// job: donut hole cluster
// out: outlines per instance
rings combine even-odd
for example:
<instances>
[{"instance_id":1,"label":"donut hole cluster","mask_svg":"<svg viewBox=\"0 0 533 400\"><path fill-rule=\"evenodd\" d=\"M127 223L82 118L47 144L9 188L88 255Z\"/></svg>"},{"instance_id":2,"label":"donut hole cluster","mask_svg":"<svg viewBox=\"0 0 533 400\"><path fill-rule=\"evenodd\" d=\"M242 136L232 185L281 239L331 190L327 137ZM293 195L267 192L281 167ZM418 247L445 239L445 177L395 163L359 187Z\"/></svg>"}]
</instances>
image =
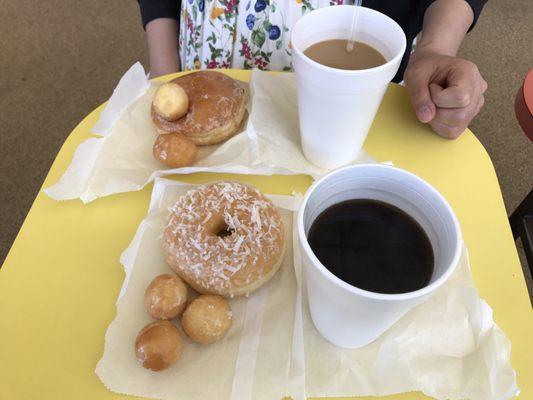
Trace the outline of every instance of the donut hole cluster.
<instances>
[{"instance_id":1,"label":"donut hole cluster","mask_svg":"<svg viewBox=\"0 0 533 400\"><path fill-rule=\"evenodd\" d=\"M153 154L156 160L168 167L173 168L178 168L191 165L196 157L197 153L197 148L195 144L184 135L180 133L166 133L164 134L159 134L153 146ZM186 116L188 112L190 103L186 91L179 85L173 82L169 82L160 86L155 93L152 105L157 114L167 121L176 121Z\"/></svg>"},{"instance_id":2,"label":"donut hole cluster","mask_svg":"<svg viewBox=\"0 0 533 400\"><path fill-rule=\"evenodd\" d=\"M135 343L135 350L138 361L144 368L154 371L159 371L167 368L176 362L181 355L183 345L180 332L175 323L180 316L184 332L192 341L204 345L218 341L224 336L231 326L232 318L232 311L227 301L219 295L200 295L188 303L188 291L186 285L176 274L163 274L154 278L145 291L145 304L148 312L155 321L145 326L138 334Z\"/></svg>"}]
</instances>

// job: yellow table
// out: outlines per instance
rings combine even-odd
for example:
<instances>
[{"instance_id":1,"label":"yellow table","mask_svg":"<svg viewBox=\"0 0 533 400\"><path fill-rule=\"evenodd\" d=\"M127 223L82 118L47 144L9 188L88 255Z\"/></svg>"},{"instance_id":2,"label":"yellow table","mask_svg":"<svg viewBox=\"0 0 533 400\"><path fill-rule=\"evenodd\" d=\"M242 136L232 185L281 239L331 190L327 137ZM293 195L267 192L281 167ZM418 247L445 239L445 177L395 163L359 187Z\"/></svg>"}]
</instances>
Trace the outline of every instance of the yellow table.
<instances>
[{"instance_id":1,"label":"yellow table","mask_svg":"<svg viewBox=\"0 0 533 400\"><path fill-rule=\"evenodd\" d=\"M0 399L103 399L120 397L107 391L93 371L102 353L105 330L115 314L115 303L124 275L118 258L131 240L139 223L146 214L152 185L141 191L115 195L84 205L79 201L55 202L41 192L37 196L0 272ZM512 363L517 372L523 399L533 399L533 325L532 312L525 283L510 230L496 175L487 153L471 132L467 131L455 142L439 138L426 127L417 122L404 89L391 84L365 145L366 150L380 161L392 160L396 165L414 172L438 188L449 201L457 213L470 254L473 275L480 293L494 309L494 318L512 341ZM90 136L89 132L102 109L102 105L88 115L74 130L63 145L43 185L47 187L56 182L69 164L77 145ZM255 185L266 192L287 194L295 190L304 192L312 180L304 176L284 176L262 177L240 175L232 177ZM190 182L205 182L228 175L196 174L178 178ZM249 78L249 72L229 71L229 75L244 80ZM393 399L425 398L420 393L387 397Z\"/></svg>"}]
</instances>

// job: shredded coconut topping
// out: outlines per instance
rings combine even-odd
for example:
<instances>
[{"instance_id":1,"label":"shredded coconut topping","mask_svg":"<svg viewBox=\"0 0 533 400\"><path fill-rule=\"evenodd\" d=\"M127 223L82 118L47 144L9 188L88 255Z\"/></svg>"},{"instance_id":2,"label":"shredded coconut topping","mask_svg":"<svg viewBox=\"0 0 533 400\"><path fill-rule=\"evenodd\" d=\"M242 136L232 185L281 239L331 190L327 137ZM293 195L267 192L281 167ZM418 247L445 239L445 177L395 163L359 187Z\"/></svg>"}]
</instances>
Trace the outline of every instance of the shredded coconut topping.
<instances>
[{"instance_id":1,"label":"shredded coconut topping","mask_svg":"<svg viewBox=\"0 0 533 400\"><path fill-rule=\"evenodd\" d=\"M283 252L283 229L281 219L273 204L254 188L240 183L223 181L201 186L182 196L170 210L169 220L165 233L163 243L167 260L173 269L184 279L208 290L223 294L232 288L248 286L265 276L278 262ZM221 231L231 232L226 236L218 236Z\"/></svg>"}]
</instances>

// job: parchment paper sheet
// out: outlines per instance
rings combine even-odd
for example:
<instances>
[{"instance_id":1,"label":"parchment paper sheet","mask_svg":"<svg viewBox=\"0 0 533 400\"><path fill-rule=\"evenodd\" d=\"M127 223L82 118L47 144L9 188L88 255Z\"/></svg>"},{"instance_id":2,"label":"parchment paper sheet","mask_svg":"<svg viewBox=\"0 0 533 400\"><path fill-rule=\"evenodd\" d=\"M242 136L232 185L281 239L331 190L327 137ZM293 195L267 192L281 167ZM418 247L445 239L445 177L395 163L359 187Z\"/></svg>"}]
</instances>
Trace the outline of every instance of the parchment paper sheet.
<instances>
[{"instance_id":1,"label":"parchment paper sheet","mask_svg":"<svg viewBox=\"0 0 533 400\"><path fill-rule=\"evenodd\" d=\"M516 374L510 363L510 342L493 320L491 307L479 297L471 276L467 249L464 248L460 263L451 279L428 300L412 310L374 342L359 349L351 350L335 347L320 336L314 327L308 308L305 292L302 306L305 355L306 389L308 397L321 397L380 396L413 391L420 391L429 396L439 399L461 399L484 400L508 399L520 393L516 384ZM301 265L299 248L295 248L295 263L298 276Z\"/></svg>"},{"instance_id":2,"label":"parchment paper sheet","mask_svg":"<svg viewBox=\"0 0 533 400\"><path fill-rule=\"evenodd\" d=\"M96 372L107 388L115 392L161 399L229 399L234 400L257 399L280 399L288 395L297 400L305 400L302 339L298 337L299 347L294 346L294 335L297 288L293 266L292 251L292 210L296 210L300 198L288 196L269 196L280 208L286 232L287 250L280 270L269 283L248 298L230 300L234 319L229 332L221 341L207 346L196 345L183 335L183 353L178 362L165 371L153 372L142 368L135 358L134 349L135 338L141 328L152 320L144 306L144 291L152 279L159 274L171 272L163 257L161 238L170 206L183 194L194 186L162 179L155 182L148 216L141 223L131 244L122 255L121 262L125 267L126 277L117 304L117 315L106 332L104 353L96 368Z\"/></svg>"},{"instance_id":3,"label":"parchment paper sheet","mask_svg":"<svg viewBox=\"0 0 533 400\"><path fill-rule=\"evenodd\" d=\"M279 399L286 395L298 400L308 397L384 395L418 390L438 399L472 399L477 400L506 399L518 394L516 375L510 364L510 342L493 320L491 308L479 297L472 280L466 248L454 275L432 298L412 310L372 344L356 350L339 349L325 341L314 328L309 314L302 276L302 267L294 220L300 200L298 196L269 196L280 209L286 229L287 245L283 266L273 280L247 299L231 299L234 318L232 328L223 340L207 347L199 347L185 338L182 358L166 372L154 373L141 368L134 357L133 344L138 331L151 320L144 307L144 290L154 276L170 271L163 258L160 239L169 207L182 194L194 186L159 178L155 182L148 215L140 225L132 242L121 258L126 276L117 304L117 316L108 328L103 356L95 371L109 389L116 392L162 399L195 399L214 398L222 400Z\"/></svg>"},{"instance_id":4,"label":"parchment paper sheet","mask_svg":"<svg viewBox=\"0 0 533 400\"><path fill-rule=\"evenodd\" d=\"M253 71L251 82L251 101L248 108L250 116L244 130L219 145L200 147L194 166L175 169L167 169L152 157L152 147L157 135L150 118L150 108L154 93L160 83L149 81L141 65L137 62L122 78L92 131L101 138L91 138L79 145L71 164L59 181L44 191L53 199L64 200L79 198L85 203L100 197L122 192L139 190L157 177L173 174L183 174L195 172L209 172L265 175L278 174L307 174L317 177L327 171L308 162L303 155L300 144L294 75L290 73L273 75L265 72ZM363 162L373 160L362 151L356 162Z\"/></svg>"}]
</instances>

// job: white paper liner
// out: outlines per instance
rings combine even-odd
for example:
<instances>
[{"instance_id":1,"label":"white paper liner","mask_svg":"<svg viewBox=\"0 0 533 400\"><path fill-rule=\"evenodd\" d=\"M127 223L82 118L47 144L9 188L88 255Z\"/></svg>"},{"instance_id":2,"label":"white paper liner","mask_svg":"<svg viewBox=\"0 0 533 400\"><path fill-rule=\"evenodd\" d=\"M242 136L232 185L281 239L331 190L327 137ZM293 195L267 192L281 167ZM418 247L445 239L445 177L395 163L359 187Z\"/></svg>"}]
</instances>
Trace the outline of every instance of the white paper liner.
<instances>
[{"instance_id":1,"label":"white paper liner","mask_svg":"<svg viewBox=\"0 0 533 400\"><path fill-rule=\"evenodd\" d=\"M472 280L466 248L454 275L429 300L413 309L373 343L357 350L340 349L325 341L315 329L309 314L302 276L302 267L295 220L300 198L292 196L269 196L281 210L287 236L287 247L282 268L271 281L248 299L231 299L234 318L231 330L223 340L207 347L198 346L185 339L183 357L167 371L156 373L145 370L136 362L133 345L137 332L151 320L144 307L144 290L153 277L169 270L162 256L161 237L169 207L182 194L194 186L164 179L156 179L148 215L140 225L134 239L121 258L127 275L117 303L117 316L107 329L104 354L95 371L109 389L119 393L163 399L195 399L214 398L223 400L274 399L290 396L295 400L314 397L386 395L417 390L437 399L471 399L476 400L507 399L517 395L516 374L510 364L510 342L493 320L491 307L480 298Z\"/></svg>"},{"instance_id":2,"label":"white paper liner","mask_svg":"<svg viewBox=\"0 0 533 400\"><path fill-rule=\"evenodd\" d=\"M45 193L55 200L65 200L79 198L86 203L101 197L123 192L139 190L156 178L172 174L186 174L196 172L209 172L265 175L280 174L308 174L316 178L327 171L308 162L303 155L300 144L294 75L290 73L274 74L253 70L251 81L251 103L248 108L250 116L242 131L223 143L211 146L200 146L193 166L169 170L153 158L152 149L157 134L151 122L150 109L154 93L160 83L149 81L141 65L137 62L123 76L93 129L93 133L102 137L91 138L79 145L72 163L57 183L46 189ZM355 163L373 160L362 150Z\"/></svg>"},{"instance_id":3,"label":"white paper liner","mask_svg":"<svg viewBox=\"0 0 533 400\"><path fill-rule=\"evenodd\" d=\"M190 341L183 334L183 353L178 362L165 371L153 372L142 368L135 358L134 349L135 338L142 327L151 321L144 304L144 291L152 279L159 274L172 272L163 259L161 237L166 221L169 207L182 195L194 186L158 178L155 183L148 215L141 223L131 244L124 252L121 258L126 273L126 277L117 302L117 315L106 331L104 353L96 368L97 374L109 390L120 393L162 399L280 399L288 395L297 400L305 400L304 387L303 360L297 360L303 354L292 350L298 347L293 345L294 316L296 312L296 280L292 263L292 210L297 209L300 199L292 196L269 196L275 204L290 208L280 210L286 231L287 252L280 270L271 281L249 297L229 300L234 317L231 329L221 341L207 346L200 346Z\"/></svg>"},{"instance_id":4,"label":"white paper liner","mask_svg":"<svg viewBox=\"0 0 533 400\"><path fill-rule=\"evenodd\" d=\"M470 399L474 400L505 399L518 395L519 391L516 382L516 374L510 363L510 342L493 320L491 307L479 297L471 276L467 249L464 247L460 263L451 279L428 300L414 308L374 342L359 349L352 350L339 348L326 341L314 327L308 308L306 294L302 305L307 396L315 397L382 396L413 391L420 391L429 396L439 399ZM295 248L295 265L301 264L300 249Z\"/></svg>"}]
</instances>

